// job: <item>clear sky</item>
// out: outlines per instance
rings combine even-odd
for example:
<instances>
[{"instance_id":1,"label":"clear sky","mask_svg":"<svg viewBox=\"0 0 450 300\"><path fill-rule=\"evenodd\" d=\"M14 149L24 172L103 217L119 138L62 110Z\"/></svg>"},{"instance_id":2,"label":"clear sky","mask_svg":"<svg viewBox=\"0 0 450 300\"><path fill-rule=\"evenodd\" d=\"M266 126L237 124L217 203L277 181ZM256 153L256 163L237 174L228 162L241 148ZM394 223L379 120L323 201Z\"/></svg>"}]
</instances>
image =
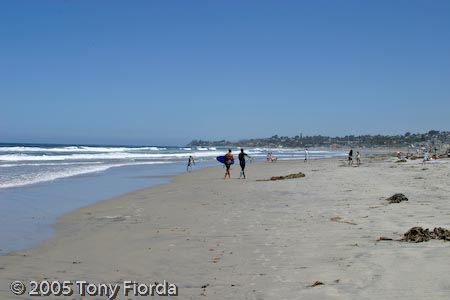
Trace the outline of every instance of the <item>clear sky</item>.
<instances>
[{"instance_id":1,"label":"clear sky","mask_svg":"<svg viewBox=\"0 0 450 300\"><path fill-rule=\"evenodd\" d=\"M194 139L233 140L255 137L310 135L344 136L350 134L401 134L450 129L450 1L381 0L239 1L124 1L70 0L64 1L0 0L0 142L38 142L159 145L183 145Z\"/></svg>"}]
</instances>

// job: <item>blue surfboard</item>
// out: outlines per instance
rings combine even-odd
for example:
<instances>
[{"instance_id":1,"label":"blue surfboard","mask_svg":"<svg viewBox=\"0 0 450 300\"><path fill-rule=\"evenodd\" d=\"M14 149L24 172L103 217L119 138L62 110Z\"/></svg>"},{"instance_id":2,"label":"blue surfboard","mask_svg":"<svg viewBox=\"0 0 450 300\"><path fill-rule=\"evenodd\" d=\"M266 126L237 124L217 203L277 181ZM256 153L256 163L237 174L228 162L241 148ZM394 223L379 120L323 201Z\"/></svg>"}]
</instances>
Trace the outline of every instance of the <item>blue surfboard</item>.
<instances>
[{"instance_id":1,"label":"blue surfboard","mask_svg":"<svg viewBox=\"0 0 450 300\"><path fill-rule=\"evenodd\" d=\"M218 156L217 155L216 160L223 164L225 164L226 157L224 156ZM231 164L234 164L234 160L231 160Z\"/></svg>"}]
</instances>

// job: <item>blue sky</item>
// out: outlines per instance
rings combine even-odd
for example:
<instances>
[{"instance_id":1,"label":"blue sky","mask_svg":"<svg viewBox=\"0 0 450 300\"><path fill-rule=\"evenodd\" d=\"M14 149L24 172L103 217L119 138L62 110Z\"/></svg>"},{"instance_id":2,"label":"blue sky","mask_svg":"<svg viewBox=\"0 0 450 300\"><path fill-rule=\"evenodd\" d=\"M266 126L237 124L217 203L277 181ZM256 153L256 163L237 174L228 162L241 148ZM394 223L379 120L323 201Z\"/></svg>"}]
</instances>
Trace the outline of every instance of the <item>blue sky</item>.
<instances>
[{"instance_id":1,"label":"blue sky","mask_svg":"<svg viewBox=\"0 0 450 300\"><path fill-rule=\"evenodd\" d=\"M402 134L406 132L426 132L430 130L449 130L450 94L450 1L350 1L113 1L45 1L0 1L0 142L32 142L167 145L183 145L194 139L235 140L254 137L309 135L343 136L349 134Z\"/></svg>"}]
</instances>

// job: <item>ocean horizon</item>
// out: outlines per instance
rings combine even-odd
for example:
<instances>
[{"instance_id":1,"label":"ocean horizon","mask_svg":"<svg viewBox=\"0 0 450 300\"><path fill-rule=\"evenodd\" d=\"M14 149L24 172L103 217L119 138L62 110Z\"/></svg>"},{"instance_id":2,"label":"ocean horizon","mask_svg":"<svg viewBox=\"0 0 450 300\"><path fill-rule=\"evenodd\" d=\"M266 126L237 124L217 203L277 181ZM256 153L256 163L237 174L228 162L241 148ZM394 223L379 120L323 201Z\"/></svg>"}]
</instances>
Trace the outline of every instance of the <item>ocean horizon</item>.
<instances>
[{"instance_id":1,"label":"ocean horizon","mask_svg":"<svg viewBox=\"0 0 450 300\"><path fill-rule=\"evenodd\" d=\"M2 143L0 147L0 204L2 208L0 215L0 226L4 229L0 233L0 255L31 248L52 237L54 233L54 225L62 215L75 210L134 191L170 182L170 177L187 171L187 161L190 155L195 159L193 171L217 165L216 156L225 154L228 148L216 147L152 146L75 145L23 143ZM273 148L246 148L245 151L252 157L254 162L265 161L268 151L280 160L297 159L304 159L304 149ZM309 149L308 159L317 159L331 157L339 157L347 155L347 151L322 149ZM239 148L232 148L237 157ZM251 174L251 166L247 173Z\"/></svg>"}]
</instances>

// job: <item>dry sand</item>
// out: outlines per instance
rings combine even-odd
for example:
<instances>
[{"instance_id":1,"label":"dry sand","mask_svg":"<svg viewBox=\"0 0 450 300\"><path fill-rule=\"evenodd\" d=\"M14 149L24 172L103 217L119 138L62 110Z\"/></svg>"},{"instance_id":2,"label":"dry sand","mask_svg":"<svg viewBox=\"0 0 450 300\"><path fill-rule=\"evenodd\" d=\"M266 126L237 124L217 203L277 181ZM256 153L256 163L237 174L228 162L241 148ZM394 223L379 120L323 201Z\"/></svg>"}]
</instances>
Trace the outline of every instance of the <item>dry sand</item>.
<instances>
[{"instance_id":1,"label":"dry sand","mask_svg":"<svg viewBox=\"0 0 450 300\"><path fill-rule=\"evenodd\" d=\"M380 237L399 238L413 226L450 228L450 165L448 159L422 166L419 160L396 164L388 158L363 157L361 167L349 167L343 159L331 159L251 164L247 166L247 180L239 180L238 166L233 166L231 180L223 180L224 170L221 166L178 176L170 183L103 202L64 216L57 225L57 237L37 248L0 257L0 299L35 299L27 295L30 280L85 280L91 283L122 283L126 279L148 284L165 280L178 286L178 296L164 299L416 299L450 299L450 242L434 240L418 244L393 241L376 241ZM14 280L24 280L28 289L24 296L12 295L8 285ZM276 181L255 181L298 172L304 172L307 177ZM404 193L410 201L388 205L385 199L396 193ZM80 296L74 286L75 293L70 297L49 297L49 299L107 299L106 296ZM155 297L123 297L123 286L116 299L150 299ZM313 286L316 280L324 284Z\"/></svg>"}]
</instances>

